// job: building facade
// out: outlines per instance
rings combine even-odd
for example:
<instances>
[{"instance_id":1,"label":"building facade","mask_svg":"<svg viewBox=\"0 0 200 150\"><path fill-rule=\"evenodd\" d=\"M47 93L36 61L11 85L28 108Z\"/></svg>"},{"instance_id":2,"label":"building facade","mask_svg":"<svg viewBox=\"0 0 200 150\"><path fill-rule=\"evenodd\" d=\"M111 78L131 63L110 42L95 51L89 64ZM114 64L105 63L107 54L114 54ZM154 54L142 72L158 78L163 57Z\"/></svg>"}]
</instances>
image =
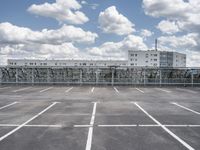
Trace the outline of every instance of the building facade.
<instances>
[{"instance_id":1,"label":"building facade","mask_svg":"<svg viewBox=\"0 0 200 150\"><path fill-rule=\"evenodd\" d=\"M128 51L128 60L47 60L27 59L8 59L8 66L29 66L35 67L39 66L39 67L43 66L64 67L79 67L83 66L89 67L87 66L95 67L99 67L120 66L124 66L151 67L186 67L186 55L181 53L165 51L150 50L146 51L130 51L132 50Z\"/></svg>"},{"instance_id":2,"label":"building facade","mask_svg":"<svg viewBox=\"0 0 200 150\"><path fill-rule=\"evenodd\" d=\"M101 66L102 68L102 66L106 67L111 66L127 66L127 60L45 60L27 59L8 59L8 62L7 62L9 66L43 66L52 66L57 67L55 66L62 67L72 67L89 66L93 67L92 66L96 67Z\"/></svg>"},{"instance_id":3,"label":"building facade","mask_svg":"<svg viewBox=\"0 0 200 150\"><path fill-rule=\"evenodd\" d=\"M148 50L150 51L129 51L128 54L128 66L135 66L152 67L186 67L186 55L181 53L176 52L162 51L152 50Z\"/></svg>"}]
</instances>

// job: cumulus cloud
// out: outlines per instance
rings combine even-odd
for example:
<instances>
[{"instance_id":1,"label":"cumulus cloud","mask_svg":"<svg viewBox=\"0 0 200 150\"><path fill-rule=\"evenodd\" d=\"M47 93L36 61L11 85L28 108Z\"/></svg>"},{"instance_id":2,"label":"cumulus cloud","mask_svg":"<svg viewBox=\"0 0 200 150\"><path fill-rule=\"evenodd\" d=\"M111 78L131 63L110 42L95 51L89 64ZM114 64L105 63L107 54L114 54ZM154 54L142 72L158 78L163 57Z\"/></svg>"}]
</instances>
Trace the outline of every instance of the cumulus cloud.
<instances>
[{"instance_id":1,"label":"cumulus cloud","mask_svg":"<svg viewBox=\"0 0 200 150\"><path fill-rule=\"evenodd\" d=\"M28 59L69 59L73 58L75 59L79 59L82 57L83 53L71 43L63 43L59 45L43 44L34 44L30 43L32 44L24 44L8 45L8 44L4 46L2 45L0 45L0 58L2 57L1 61L0 59L0 64L4 64L5 66L7 58Z\"/></svg>"},{"instance_id":2,"label":"cumulus cloud","mask_svg":"<svg viewBox=\"0 0 200 150\"><path fill-rule=\"evenodd\" d=\"M162 33L167 34L173 34L181 31L180 30L180 29L177 23L178 22L166 20L162 20L157 26L157 27Z\"/></svg>"},{"instance_id":3,"label":"cumulus cloud","mask_svg":"<svg viewBox=\"0 0 200 150\"><path fill-rule=\"evenodd\" d=\"M93 3L89 3L83 0L81 2L82 5L86 5L90 7L91 9L96 10L99 5L100 4Z\"/></svg>"},{"instance_id":4,"label":"cumulus cloud","mask_svg":"<svg viewBox=\"0 0 200 150\"><path fill-rule=\"evenodd\" d=\"M190 51L186 51L187 57L187 65L190 67L200 67L200 53L198 52Z\"/></svg>"},{"instance_id":5,"label":"cumulus cloud","mask_svg":"<svg viewBox=\"0 0 200 150\"><path fill-rule=\"evenodd\" d=\"M189 9L187 7L187 3L182 0L174 0L170 2L169 0L143 0L143 7L145 11L146 14L155 17L159 17L163 16L173 18L181 17L186 17L185 14L185 10Z\"/></svg>"},{"instance_id":6,"label":"cumulus cloud","mask_svg":"<svg viewBox=\"0 0 200 150\"><path fill-rule=\"evenodd\" d=\"M73 24L83 24L88 21L89 21L89 18L82 12L78 10L81 9L81 5L75 0L56 0L56 2L54 3L46 3L38 5L34 4L29 7L28 10L30 13L35 14L41 16L53 18L60 22L65 22Z\"/></svg>"},{"instance_id":7,"label":"cumulus cloud","mask_svg":"<svg viewBox=\"0 0 200 150\"><path fill-rule=\"evenodd\" d=\"M178 20L178 22L180 26L182 29L190 31L192 29L200 30L198 29L200 29L199 25L200 25L199 19L200 21L200 1L198 0L187 0L189 1L181 0L174 0L170 2L169 0L143 0L143 7L146 14L155 17L165 17L171 20Z\"/></svg>"},{"instance_id":8,"label":"cumulus cloud","mask_svg":"<svg viewBox=\"0 0 200 150\"><path fill-rule=\"evenodd\" d=\"M185 50L194 50L199 51L200 47L200 41L198 33L188 33L188 34L181 36L161 36L159 39L159 43L163 45L168 45L174 48Z\"/></svg>"},{"instance_id":9,"label":"cumulus cloud","mask_svg":"<svg viewBox=\"0 0 200 150\"><path fill-rule=\"evenodd\" d=\"M147 37L151 37L154 33L155 32L152 32L146 29L142 29L140 33L141 36L146 39Z\"/></svg>"},{"instance_id":10,"label":"cumulus cloud","mask_svg":"<svg viewBox=\"0 0 200 150\"><path fill-rule=\"evenodd\" d=\"M124 59L128 56L126 56L128 50L146 50L147 48L147 47L144 42L142 37L131 35L129 35L122 40L123 41L117 42L108 42L104 43L98 47L95 47L88 49L88 53L93 56L96 56L104 58L122 59Z\"/></svg>"},{"instance_id":11,"label":"cumulus cloud","mask_svg":"<svg viewBox=\"0 0 200 150\"><path fill-rule=\"evenodd\" d=\"M0 56L7 58L42 58L66 58L81 58L82 52L78 48L73 45L76 44L89 44L94 43L98 35L89 31L84 31L83 29L72 26L64 25L60 28L55 30L50 30L44 29L40 31L34 31L28 28L24 27L20 27L13 25L10 23L0 23ZM5 63L5 59L1 59L0 61Z\"/></svg>"},{"instance_id":12,"label":"cumulus cloud","mask_svg":"<svg viewBox=\"0 0 200 150\"><path fill-rule=\"evenodd\" d=\"M178 36L172 35L174 36L162 36L158 39L159 41L159 46L162 47L167 47L167 49L175 50L183 53L187 54L187 66L194 67L200 67L200 50L200 38L198 33L189 33L187 34L182 36Z\"/></svg>"},{"instance_id":13,"label":"cumulus cloud","mask_svg":"<svg viewBox=\"0 0 200 150\"><path fill-rule=\"evenodd\" d=\"M96 38L98 37L98 35L89 31L84 31L83 29L72 26L64 25L60 28L55 30L50 30L44 29L41 31L34 31L28 28L15 26L9 23L0 23L0 43L18 44L21 43L31 43L50 44L61 44L66 42L81 43L94 43Z\"/></svg>"},{"instance_id":14,"label":"cumulus cloud","mask_svg":"<svg viewBox=\"0 0 200 150\"><path fill-rule=\"evenodd\" d=\"M134 26L135 25L124 16L118 12L115 6L112 6L108 8L105 11L101 12L100 12L98 21L100 25L100 28L106 33L113 33L119 35L127 35L135 31Z\"/></svg>"},{"instance_id":15,"label":"cumulus cloud","mask_svg":"<svg viewBox=\"0 0 200 150\"><path fill-rule=\"evenodd\" d=\"M171 36L163 36L159 38L160 43L165 47L170 47L181 52L187 52L189 66L195 66L195 65L199 66L200 65L194 63L195 61L200 62L196 60L199 59L200 51L200 12L200 1L198 0L175 0L171 1L167 0L143 0L143 7L146 14L155 17L161 17L167 19L163 21L161 21L157 27L159 29L163 32L168 34L172 34L178 32L182 32L182 35L178 36L175 35ZM170 21L171 22L167 21L166 20L170 20Z\"/></svg>"}]
</instances>

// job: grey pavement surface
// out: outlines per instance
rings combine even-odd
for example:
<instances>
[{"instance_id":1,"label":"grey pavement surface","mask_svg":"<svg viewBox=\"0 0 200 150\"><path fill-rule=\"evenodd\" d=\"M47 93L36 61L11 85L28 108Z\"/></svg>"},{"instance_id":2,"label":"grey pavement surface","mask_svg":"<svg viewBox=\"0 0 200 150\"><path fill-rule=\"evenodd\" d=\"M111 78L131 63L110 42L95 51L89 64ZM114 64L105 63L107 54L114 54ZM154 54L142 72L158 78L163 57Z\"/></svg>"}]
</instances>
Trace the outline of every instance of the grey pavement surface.
<instances>
[{"instance_id":1,"label":"grey pavement surface","mask_svg":"<svg viewBox=\"0 0 200 150\"><path fill-rule=\"evenodd\" d=\"M200 88L196 87L155 87L111 86L58 86L52 85L44 86L0 85L0 150L162 150L200 150Z\"/></svg>"}]
</instances>

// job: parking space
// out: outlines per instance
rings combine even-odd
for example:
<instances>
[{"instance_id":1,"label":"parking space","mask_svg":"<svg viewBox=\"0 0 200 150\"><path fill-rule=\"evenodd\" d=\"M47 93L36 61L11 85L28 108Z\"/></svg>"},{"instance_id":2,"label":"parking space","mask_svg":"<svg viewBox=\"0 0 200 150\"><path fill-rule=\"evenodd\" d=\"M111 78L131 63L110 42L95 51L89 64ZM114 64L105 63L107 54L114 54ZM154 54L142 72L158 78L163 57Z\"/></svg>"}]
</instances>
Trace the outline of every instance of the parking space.
<instances>
[{"instance_id":1,"label":"parking space","mask_svg":"<svg viewBox=\"0 0 200 150\"><path fill-rule=\"evenodd\" d=\"M23 103L19 102L12 105L4 105L9 107L4 107L4 109L1 109L0 112L0 124L20 124L24 122L30 118L35 114L37 113L44 108L47 104L42 102L38 103L33 103L29 102Z\"/></svg>"},{"instance_id":2,"label":"parking space","mask_svg":"<svg viewBox=\"0 0 200 150\"><path fill-rule=\"evenodd\" d=\"M0 149L5 150L52 150L57 149L62 150L66 149L75 150L131 150L135 149L148 150L158 150L162 149L166 150L170 149L175 150L195 150L200 149L200 107L199 94L196 89L191 97L192 89L183 88L183 91L176 88L146 88L142 87L118 86L113 87L105 86L100 87L94 86L30 86L17 86L6 89L2 89L0 96ZM189 96L189 98L180 96L181 94Z\"/></svg>"},{"instance_id":3,"label":"parking space","mask_svg":"<svg viewBox=\"0 0 200 150\"><path fill-rule=\"evenodd\" d=\"M170 130L180 137L186 142L190 145L192 145L192 147L196 150L198 150L200 147L200 128L198 127L191 128L187 127L186 128L176 127L170 127Z\"/></svg>"},{"instance_id":4,"label":"parking space","mask_svg":"<svg viewBox=\"0 0 200 150\"><path fill-rule=\"evenodd\" d=\"M100 125L126 125L145 124L155 124L152 120L147 117L149 116L147 116L136 107L135 106L130 104L130 102L117 102L119 103L111 102L106 102L104 103L99 103L97 109L96 117L96 121L95 122Z\"/></svg>"},{"instance_id":5,"label":"parking space","mask_svg":"<svg viewBox=\"0 0 200 150\"><path fill-rule=\"evenodd\" d=\"M192 103L193 102L180 102L179 105L183 106L195 111L200 112L200 103L196 102Z\"/></svg>"},{"instance_id":6,"label":"parking space","mask_svg":"<svg viewBox=\"0 0 200 150\"><path fill-rule=\"evenodd\" d=\"M170 103L154 103L153 105L148 103L140 103L140 107L141 106L148 112L153 116L159 120L162 124L169 125L169 124L176 125L181 125L185 124L189 125L200 124L200 115L197 115L191 112L177 106Z\"/></svg>"},{"instance_id":7,"label":"parking space","mask_svg":"<svg viewBox=\"0 0 200 150\"><path fill-rule=\"evenodd\" d=\"M29 123L29 124L38 125L36 124L45 125L60 125L63 127L72 127L75 125L87 125L90 121L92 110L92 103L59 103L57 104L46 112L46 113L40 116L36 119Z\"/></svg>"},{"instance_id":8,"label":"parking space","mask_svg":"<svg viewBox=\"0 0 200 150\"><path fill-rule=\"evenodd\" d=\"M30 127L24 127L24 128L20 130L16 133L11 136L10 136L5 140L1 142L0 141L0 146L1 150L14 150L12 149L19 150L56 150L54 149L64 150L69 149L74 150L78 150L85 149L85 143L87 136L87 129L85 128L75 128L77 129L69 128L44 128L32 127L30 130Z\"/></svg>"},{"instance_id":9,"label":"parking space","mask_svg":"<svg viewBox=\"0 0 200 150\"><path fill-rule=\"evenodd\" d=\"M93 99L101 100L102 101L108 101L113 100L113 99L117 101L119 99L120 95L114 88L115 87L105 86L106 87L102 86L98 86L100 87L95 87L95 88L92 94L91 95Z\"/></svg>"},{"instance_id":10,"label":"parking space","mask_svg":"<svg viewBox=\"0 0 200 150\"><path fill-rule=\"evenodd\" d=\"M142 127L130 128L132 127L113 127L111 128L95 128L94 135L94 139L92 147L92 149L96 150L100 150L105 149L105 150L109 149L114 150L134 150L132 149L139 150L161 150L159 149L168 150L183 150L184 148L181 144L176 141L161 129L160 128L150 127L146 128Z\"/></svg>"}]
</instances>

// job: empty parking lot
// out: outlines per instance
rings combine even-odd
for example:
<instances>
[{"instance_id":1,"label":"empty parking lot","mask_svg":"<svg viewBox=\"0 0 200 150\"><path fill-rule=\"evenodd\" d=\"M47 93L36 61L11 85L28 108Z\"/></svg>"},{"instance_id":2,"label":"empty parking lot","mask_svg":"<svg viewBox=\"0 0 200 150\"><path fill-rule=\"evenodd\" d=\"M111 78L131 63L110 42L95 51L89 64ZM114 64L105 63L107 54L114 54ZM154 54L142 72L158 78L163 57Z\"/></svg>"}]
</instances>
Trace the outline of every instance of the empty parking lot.
<instances>
[{"instance_id":1,"label":"empty parking lot","mask_svg":"<svg viewBox=\"0 0 200 150\"><path fill-rule=\"evenodd\" d=\"M16 86L2 85L0 88L0 150L56 150L111 150L158 150L162 149L167 150L171 149L174 150L196 150L200 149L200 88L164 87L150 87L146 88L142 87L120 86L53 86Z\"/></svg>"}]
</instances>

